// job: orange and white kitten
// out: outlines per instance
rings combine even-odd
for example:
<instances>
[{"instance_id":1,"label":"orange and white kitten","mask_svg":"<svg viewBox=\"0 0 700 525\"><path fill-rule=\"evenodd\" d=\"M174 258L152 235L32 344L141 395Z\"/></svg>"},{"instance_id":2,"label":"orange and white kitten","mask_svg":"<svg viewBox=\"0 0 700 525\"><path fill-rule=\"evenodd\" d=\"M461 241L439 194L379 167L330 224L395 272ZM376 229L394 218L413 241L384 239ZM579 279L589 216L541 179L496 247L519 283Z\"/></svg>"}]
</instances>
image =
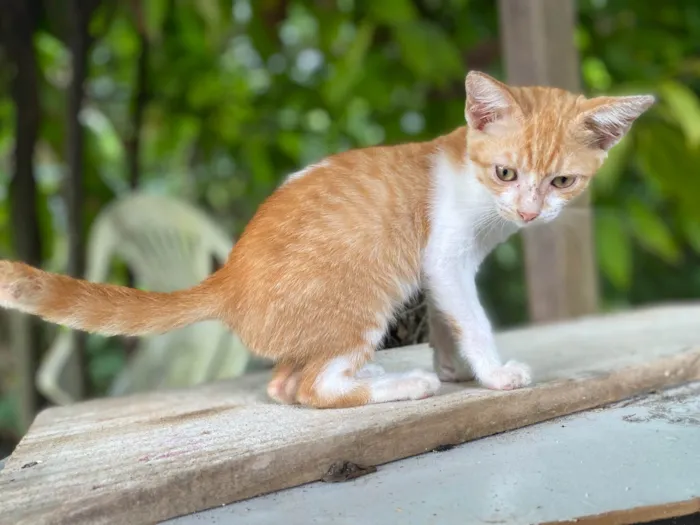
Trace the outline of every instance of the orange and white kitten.
<instances>
[{"instance_id":1,"label":"orange and white kitten","mask_svg":"<svg viewBox=\"0 0 700 525\"><path fill-rule=\"evenodd\" d=\"M0 304L72 328L108 335L141 335L159 333L207 319L219 319L237 332L251 351L277 362L267 393L277 401L325 408L424 398L437 393L441 379L451 382L475 377L488 389L515 389L530 384L530 371L524 364L502 361L496 349L490 323L478 299L475 276L483 259L499 243L525 225L554 219L568 202L584 190L610 150L654 101L652 96L587 98L554 88L508 86L484 74L473 71L466 76L466 126L431 141L342 152L292 175L259 207L222 268L193 288L172 293L155 293L106 284L97 284L45 272L18 262L0 261ZM390 374L370 362L396 310L423 286L429 296L431 332L437 374L420 370Z\"/></svg>"}]
</instances>

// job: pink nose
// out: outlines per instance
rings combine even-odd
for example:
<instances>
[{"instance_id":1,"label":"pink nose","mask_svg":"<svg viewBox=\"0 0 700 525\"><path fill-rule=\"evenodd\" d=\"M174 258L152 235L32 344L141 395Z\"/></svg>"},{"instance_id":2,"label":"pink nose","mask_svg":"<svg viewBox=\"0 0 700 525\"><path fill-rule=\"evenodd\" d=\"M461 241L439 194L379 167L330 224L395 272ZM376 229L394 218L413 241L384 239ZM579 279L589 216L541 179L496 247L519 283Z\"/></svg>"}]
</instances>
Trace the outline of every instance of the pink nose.
<instances>
[{"instance_id":1,"label":"pink nose","mask_svg":"<svg viewBox=\"0 0 700 525\"><path fill-rule=\"evenodd\" d=\"M539 214L540 213L532 212L528 212L518 211L519 216L521 217L524 222L530 222L537 218Z\"/></svg>"}]
</instances>

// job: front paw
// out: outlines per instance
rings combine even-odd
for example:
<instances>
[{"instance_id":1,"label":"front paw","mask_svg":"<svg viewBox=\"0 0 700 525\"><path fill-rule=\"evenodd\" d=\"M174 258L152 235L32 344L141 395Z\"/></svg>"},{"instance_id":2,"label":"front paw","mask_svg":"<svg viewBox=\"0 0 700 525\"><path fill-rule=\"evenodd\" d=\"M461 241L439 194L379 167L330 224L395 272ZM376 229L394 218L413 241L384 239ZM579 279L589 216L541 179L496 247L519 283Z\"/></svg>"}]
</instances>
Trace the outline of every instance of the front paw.
<instances>
[{"instance_id":1,"label":"front paw","mask_svg":"<svg viewBox=\"0 0 700 525\"><path fill-rule=\"evenodd\" d=\"M531 373L530 369L527 365L514 361L509 361L504 365L491 370L481 378L481 382L485 387L495 390L512 390L527 386L531 383Z\"/></svg>"},{"instance_id":2,"label":"front paw","mask_svg":"<svg viewBox=\"0 0 700 525\"><path fill-rule=\"evenodd\" d=\"M405 375L405 377L415 383L415 390L411 399L422 399L436 395L442 385L439 379L435 374L419 369L409 371Z\"/></svg>"}]
</instances>

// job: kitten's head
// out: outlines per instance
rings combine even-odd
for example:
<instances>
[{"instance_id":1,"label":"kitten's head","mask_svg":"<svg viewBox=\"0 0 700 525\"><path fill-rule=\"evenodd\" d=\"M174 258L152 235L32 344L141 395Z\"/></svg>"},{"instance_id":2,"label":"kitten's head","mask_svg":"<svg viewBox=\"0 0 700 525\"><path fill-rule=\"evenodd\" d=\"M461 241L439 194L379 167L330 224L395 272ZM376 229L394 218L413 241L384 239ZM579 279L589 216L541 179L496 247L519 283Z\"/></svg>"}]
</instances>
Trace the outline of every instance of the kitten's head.
<instances>
[{"instance_id":1,"label":"kitten's head","mask_svg":"<svg viewBox=\"0 0 700 525\"><path fill-rule=\"evenodd\" d=\"M592 177L602 164L609 150L626 134L635 120L654 103L654 96L600 97L589 99L560 89L541 87L510 87L480 72L470 72L466 79L467 95L465 113L468 126L467 154L479 180L493 196L496 207L501 216L520 225L540 220L549 221L555 218L569 201L583 192Z\"/></svg>"}]
</instances>

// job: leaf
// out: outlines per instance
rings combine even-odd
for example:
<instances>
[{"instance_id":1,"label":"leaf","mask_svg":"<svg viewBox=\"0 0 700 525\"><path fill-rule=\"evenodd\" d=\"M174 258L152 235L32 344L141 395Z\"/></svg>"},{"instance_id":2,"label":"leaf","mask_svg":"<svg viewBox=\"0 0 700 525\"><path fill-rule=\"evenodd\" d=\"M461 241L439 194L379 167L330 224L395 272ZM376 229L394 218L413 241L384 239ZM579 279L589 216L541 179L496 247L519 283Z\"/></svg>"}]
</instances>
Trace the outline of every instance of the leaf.
<instances>
[{"instance_id":1,"label":"leaf","mask_svg":"<svg viewBox=\"0 0 700 525\"><path fill-rule=\"evenodd\" d=\"M277 136L277 142L280 149L282 151L290 157L295 159L299 156L301 149L301 136L296 133L285 131L280 131Z\"/></svg>"},{"instance_id":2,"label":"leaf","mask_svg":"<svg viewBox=\"0 0 700 525\"><path fill-rule=\"evenodd\" d=\"M124 156L124 150L122 142L113 124L107 116L97 106L92 105L83 108L80 115L81 123L95 134L102 158L105 162L114 163L121 161Z\"/></svg>"},{"instance_id":3,"label":"leaf","mask_svg":"<svg viewBox=\"0 0 700 525\"><path fill-rule=\"evenodd\" d=\"M229 16L230 18L233 9L233 5L222 6L220 0L196 0L194 3L194 8L204 22L206 35L207 39L212 46L216 46L221 42L224 32L228 30ZM225 3L230 4L230 2Z\"/></svg>"},{"instance_id":4,"label":"leaf","mask_svg":"<svg viewBox=\"0 0 700 525\"><path fill-rule=\"evenodd\" d=\"M0 199L0 259L9 258L10 254L10 239L9 235L11 230L9 224L9 210L7 204L4 199Z\"/></svg>"},{"instance_id":5,"label":"leaf","mask_svg":"<svg viewBox=\"0 0 700 525\"><path fill-rule=\"evenodd\" d=\"M21 427L18 412L19 403L17 397L14 393L9 393L0 397L0 428L7 429L19 434L21 433Z\"/></svg>"},{"instance_id":6,"label":"leaf","mask_svg":"<svg viewBox=\"0 0 700 525\"><path fill-rule=\"evenodd\" d=\"M120 347L112 342L99 339L95 337L88 337L87 350L89 356L88 365L89 375L92 383L99 392L104 392L114 380L120 371L124 369L126 362L124 354Z\"/></svg>"},{"instance_id":7,"label":"leaf","mask_svg":"<svg viewBox=\"0 0 700 525\"><path fill-rule=\"evenodd\" d=\"M163 26L167 12L167 0L148 0L141 2L140 7L143 10L144 24L146 32L149 38L153 40L158 40L162 33Z\"/></svg>"},{"instance_id":8,"label":"leaf","mask_svg":"<svg viewBox=\"0 0 700 525\"><path fill-rule=\"evenodd\" d=\"M596 218L596 250L598 262L603 273L613 286L621 290L627 290L630 286L632 279L633 262L632 257L632 245L630 237L620 216L616 214L602 214Z\"/></svg>"},{"instance_id":9,"label":"leaf","mask_svg":"<svg viewBox=\"0 0 700 525\"><path fill-rule=\"evenodd\" d=\"M451 80L462 75L462 60L458 50L440 27L430 22L422 21L403 25L393 33L401 49L403 61L414 74L422 79L434 82L439 86L443 86Z\"/></svg>"},{"instance_id":10,"label":"leaf","mask_svg":"<svg viewBox=\"0 0 700 525\"><path fill-rule=\"evenodd\" d=\"M671 114L683 131L689 146L694 147L700 144L700 100L691 89L677 82L667 81L661 87L660 91L667 106Z\"/></svg>"},{"instance_id":11,"label":"leaf","mask_svg":"<svg viewBox=\"0 0 700 525\"><path fill-rule=\"evenodd\" d=\"M642 203L638 200L633 200L628 207L628 211L632 230L640 245L650 252L658 256L665 261L672 264L678 262L681 256L680 250L671 233L665 223Z\"/></svg>"},{"instance_id":12,"label":"leaf","mask_svg":"<svg viewBox=\"0 0 700 525\"><path fill-rule=\"evenodd\" d=\"M696 221L691 218L686 218L682 222L682 226L687 240L689 245L695 252L700 254L700 222Z\"/></svg>"},{"instance_id":13,"label":"leaf","mask_svg":"<svg viewBox=\"0 0 700 525\"><path fill-rule=\"evenodd\" d=\"M655 193L668 196L683 188L683 174L678 172L679 159L685 155L687 149L683 147L682 135L677 128L673 128L663 123L638 129L635 136L636 140L635 157L636 162L641 172L653 188Z\"/></svg>"},{"instance_id":14,"label":"leaf","mask_svg":"<svg viewBox=\"0 0 700 525\"><path fill-rule=\"evenodd\" d=\"M588 86L594 91L607 91L610 87L612 80L609 72L604 62L599 57L588 57L583 59L581 64L582 74Z\"/></svg>"},{"instance_id":15,"label":"leaf","mask_svg":"<svg viewBox=\"0 0 700 525\"><path fill-rule=\"evenodd\" d=\"M48 33L39 31L34 39L37 53L37 58L40 68L50 82L62 88L65 88L65 72L70 63L70 52L61 41Z\"/></svg>"},{"instance_id":16,"label":"leaf","mask_svg":"<svg viewBox=\"0 0 700 525\"><path fill-rule=\"evenodd\" d=\"M275 171L270 158L267 141L262 136L257 136L250 139L245 155L245 159L253 175L253 182L266 190L276 183Z\"/></svg>"},{"instance_id":17,"label":"leaf","mask_svg":"<svg viewBox=\"0 0 700 525\"><path fill-rule=\"evenodd\" d=\"M218 4L218 0L198 0L195 2L196 8L200 15L206 22L209 29L216 28L222 21L220 8Z\"/></svg>"},{"instance_id":18,"label":"leaf","mask_svg":"<svg viewBox=\"0 0 700 525\"><path fill-rule=\"evenodd\" d=\"M391 1L376 1L371 3L370 12L370 16L378 22L394 26L414 21L418 14L414 5L410 0L393 0Z\"/></svg>"},{"instance_id":19,"label":"leaf","mask_svg":"<svg viewBox=\"0 0 700 525\"><path fill-rule=\"evenodd\" d=\"M687 216L693 216L700 221L700 208L697 204L700 193L700 177L695 175L697 168L700 163L700 150L687 148L679 129L661 121L657 121L640 128L635 135L635 146L634 157L641 172L647 180L649 187L645 188L646 192L659 200L663 198L674 201L674 205L681 204L685 210L689 212Z\"/></svg>"},{"instance_id":20,"label":"leaf","mask_svg":"<svg viewBox=\"0 0 700 525\"><path fill-rule=\"evenodd\" d=\"M343 60L337 65L335 70L324 86L324 95L329 104L334 105L339 105L344 102L361 77L363 62L372 42L374 36L375 26L369 22L364 22L358 29L353 42Z\"/></svg>"}]
</instances>

